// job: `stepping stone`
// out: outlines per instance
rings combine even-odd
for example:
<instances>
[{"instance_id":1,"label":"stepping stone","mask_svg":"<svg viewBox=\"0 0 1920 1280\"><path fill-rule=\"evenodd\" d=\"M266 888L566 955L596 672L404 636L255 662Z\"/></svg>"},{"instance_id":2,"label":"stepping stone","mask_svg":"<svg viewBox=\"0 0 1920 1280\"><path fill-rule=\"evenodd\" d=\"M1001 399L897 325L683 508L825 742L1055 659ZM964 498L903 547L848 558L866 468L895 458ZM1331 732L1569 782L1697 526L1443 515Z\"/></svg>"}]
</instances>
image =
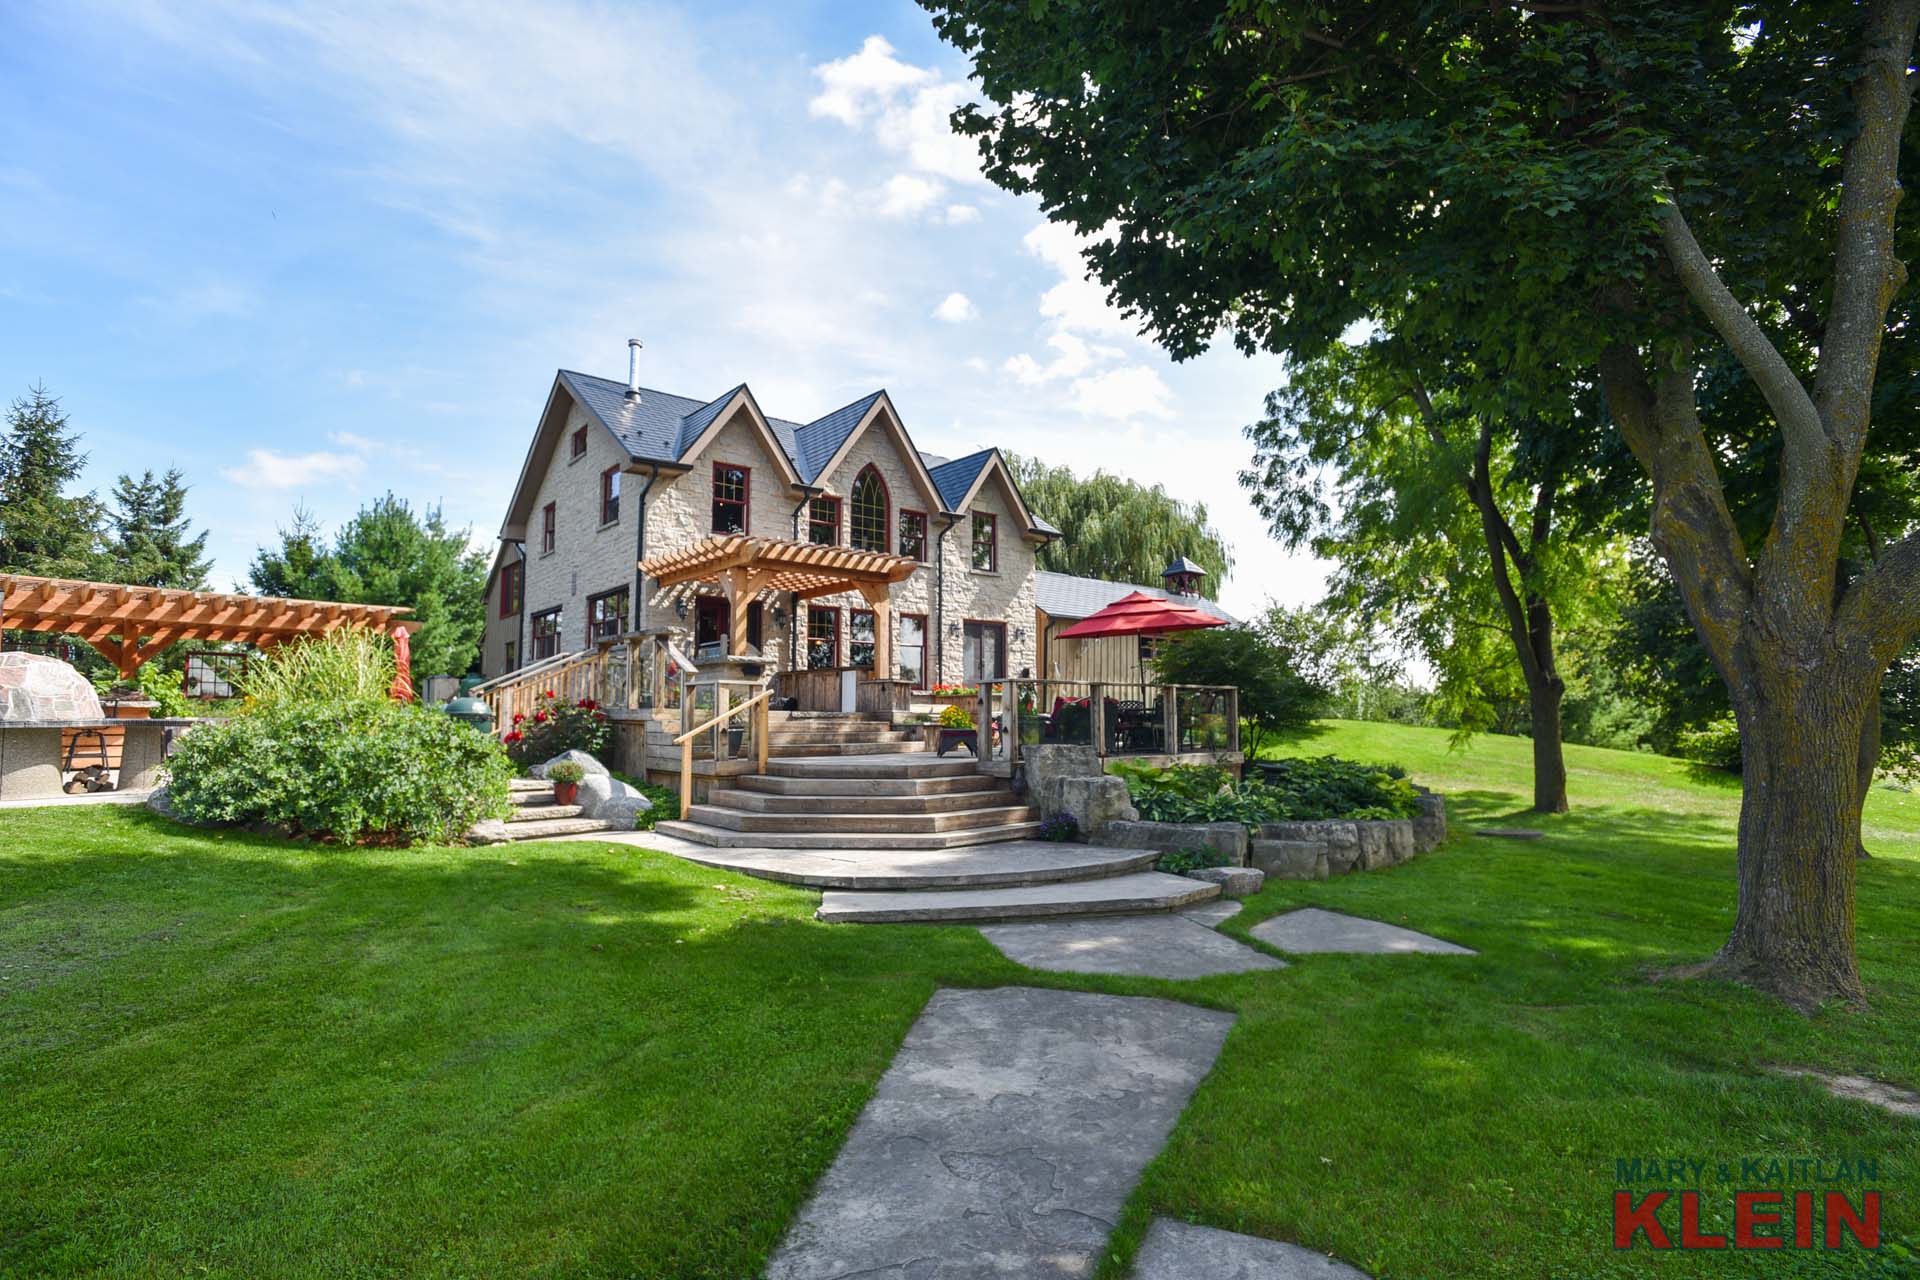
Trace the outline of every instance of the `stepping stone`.
<instances>
[{"instance_id":1,"label":"stepping stone","mask_svg":"<svg viewBox=\"0 0 1920 1280\"><path fill-rule=\"evenodd\" d=\"M1182 909L1176 912L1178 916L1213 928L1237 914L1243 909L1244 904L1239 901L1225 898Z\"/></svg>"},{"instance_id":2,"label":"stepping stone","mask_svg":"<svg viewBox=\"0 0 1920 1280\"><path fill-rule=\"evenodd\" d=\"M1280 950L1298 953L1334 952L1345 953L1411 953L1473 955L1475 951L1406 928L1315 908L1303 908L1265 921L1251 928L1252 935Z\"/></svg>"},{"instance_id":3,"label":"stepping stone","mask_svg":"<svg viewBox=\"0 0 1920 1280\"><path fill-rule=\"evenodd\" d=\"M1300 1246L1157 1217L1152 1223L1133 1265L1133 1280L1371 1280L1362 1271Z\"/></svg>"},{"instance_id":4,"label":"stepping stone","mask_svg":"<svg viewBox=\"0 0 1920 1280\"><path fill-rule=\"evenodd\" d=\"M1217 1056L1234 1016L1163 1000L1012 987L987 990L941 990L930 1000L843 1146L768 1265L766 1280L819 1280L855 1276L956 1280L962 1277L1086 1277L1095 1273L1112 1227L1143 1166L1158 1152L1191 1093Z\"/></svg>"},{"instance_id":5,"label":"stepping stone","mask_svg":"<svg viewBox=\"0 0 1920 1280\"><path fill-rule=\"evenodd\" d=\"M1257 970L1284 968L1284 963L1218 933L1208 925L1176 915L1081 919L983 926L980 932L1010 959L1029 968L1052 971L1186 979Z\"/></svg>"}]
</instances>

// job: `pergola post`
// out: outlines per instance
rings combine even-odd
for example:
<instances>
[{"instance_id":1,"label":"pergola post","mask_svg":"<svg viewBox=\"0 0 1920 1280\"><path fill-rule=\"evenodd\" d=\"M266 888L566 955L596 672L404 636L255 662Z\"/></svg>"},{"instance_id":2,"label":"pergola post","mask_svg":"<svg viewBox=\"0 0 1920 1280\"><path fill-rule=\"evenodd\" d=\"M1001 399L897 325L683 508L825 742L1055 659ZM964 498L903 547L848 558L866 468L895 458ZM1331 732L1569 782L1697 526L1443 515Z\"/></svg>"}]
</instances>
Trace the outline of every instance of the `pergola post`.
<instances>
[{"instance_id":1,"label":"pergola post","mask_svg":"<svg viewBox=\"0 0 1920 1280\"><path fill-rule=\"evenodd\" d=\"M893 679L895 672L893 653L893 624L889 584L862 584L861 594L870 606L874 616L875 638L873 679Z\"/></svg>"}]
</instances>

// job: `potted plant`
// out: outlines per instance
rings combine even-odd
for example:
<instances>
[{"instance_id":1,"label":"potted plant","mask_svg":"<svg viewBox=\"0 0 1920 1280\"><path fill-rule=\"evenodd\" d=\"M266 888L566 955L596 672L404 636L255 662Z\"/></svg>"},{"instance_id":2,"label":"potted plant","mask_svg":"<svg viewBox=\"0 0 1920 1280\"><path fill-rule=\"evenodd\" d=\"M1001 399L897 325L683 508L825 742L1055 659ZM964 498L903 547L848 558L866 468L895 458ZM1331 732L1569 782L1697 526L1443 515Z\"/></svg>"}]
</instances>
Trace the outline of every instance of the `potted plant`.
<instances>
[{"instance_id":1,"label":"potted plant","mask_svg":"<svg viewBox=\"0 0 1920 1280\"><path fill-rule=\"evenodd\" d=\"M562 761L550 766L548 776L553 785L554 802L559 805L571 805L575 803L579 785L586 773L581 765L571 761Z\"/></svg>"}]
</instances>

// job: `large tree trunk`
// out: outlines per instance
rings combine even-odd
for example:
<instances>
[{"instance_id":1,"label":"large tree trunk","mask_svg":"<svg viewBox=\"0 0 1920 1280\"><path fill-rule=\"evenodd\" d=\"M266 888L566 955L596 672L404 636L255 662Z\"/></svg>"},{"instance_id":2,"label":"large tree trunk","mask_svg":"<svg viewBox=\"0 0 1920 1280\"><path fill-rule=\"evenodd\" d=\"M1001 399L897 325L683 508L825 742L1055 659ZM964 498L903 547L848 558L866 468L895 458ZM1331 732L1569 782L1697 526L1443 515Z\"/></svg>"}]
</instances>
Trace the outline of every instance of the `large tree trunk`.
<instances>
[{"instance_id":1,"label":"large tree trunk","mask_svg":"<svg viewBox=\"0 0 1920 1280\"><path fill-rule=\"evenodd\" d=\"M1857 765L1857 786L1856 821L1863 821L1865 804L1879 760L1881 745L1881 708L1878 681L1862 718L1862 728ZM1862 837L1856 848L1857 857L1864 860L1871 857Z\"/></svg>"},{"instance_id":2,"label":"large tree trunk","mask_svg":"<svg viewBox=\"0 0 1920 1280\"><path fill-rule=\"evenodd\" d=\"M1534 810L1543 813L1568 813L1567 778L1562 740L1561 705L1565 690L1563 681L1556 677L1529 683L1534 787Z\"/></svg>"},{"instance_id":3,"label":"large tree trunk","mask_svg":"<svg viewBox=\"0 0 1920 1280\"><path fill-rule=\"evenodd\" d=\"M1785 663L1769 662L1764 670L1734 684L1734 701L1742 739L1744 791L1739 824L1738 896L1735 928L1709 968L1768 991L1799 1007L1810 1008L1830 997L1863 1002L1865 994L1854 953L1854 891L1860 836L1858 772L1864 703L1857 680L1829 670L1798 671L1787 681L1774 675Z\"/></svg>"}]
</instances>

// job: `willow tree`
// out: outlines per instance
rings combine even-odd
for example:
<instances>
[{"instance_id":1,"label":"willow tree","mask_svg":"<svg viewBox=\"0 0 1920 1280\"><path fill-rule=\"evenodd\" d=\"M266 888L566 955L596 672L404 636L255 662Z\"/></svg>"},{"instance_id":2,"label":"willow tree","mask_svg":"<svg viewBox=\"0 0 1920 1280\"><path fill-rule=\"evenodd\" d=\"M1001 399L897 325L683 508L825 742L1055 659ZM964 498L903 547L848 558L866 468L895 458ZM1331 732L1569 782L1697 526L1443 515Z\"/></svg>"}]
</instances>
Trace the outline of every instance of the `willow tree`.
<instances>
[{"instance_id":1,"label":"willow tree","mask_svg":"<svg viewBox=\"0 0 1920 1280\"><path fill-rule=\"evenodd\" d=\"M1232 568L1231 554L1219 532L1211 524L1205 503L1186 503L1169 495L1161 485L1143 485L1099 469L1090 478L1031 458L1009 455L1007 460L1028 507L1063 531L1064 536L1040 548L1039 567L1057 572L1153 585L1167 566L1183 555L1200 565L1208 574L1215 592Z\"/></svg>"},{"instance_id":2,"label":"willow tree","mask_svg":"<svg viewBox=\"0 0 1920 1280\"><path fill-rule=\"evenodd\" d=\"M924 0L944 36L969 54L986 101L957 111L956 125L978 136L988 176L1093 238L1086 258L1114 299L1178 356L1199 352L1225 327L1239 345L1313 357L1356 321L1390 316L1403 339L1464 343L1520 381L1597 367L1615 428L1654 490L1649 528L1737 710L1746 754L1734 930L1706 971L1752 982L1799 1004L1864 997L1852 938L1864 738L1883 672L1920 629L1920 531L1885 529L1881 555L1849 576L1841 535L1884 446L1873 435L1882 347L1920 339L1887 319L1907 281L1901 250L1914 234L1895 219L1920 0L1438 4L1409 0L1338 6L1262 2L1035 4L1027 0ZM1757 549L1743 542L1696 399L1699 372L1726 349L1763 393L1772 427L1768 530Z\"/></svg>"}]
</instances>

